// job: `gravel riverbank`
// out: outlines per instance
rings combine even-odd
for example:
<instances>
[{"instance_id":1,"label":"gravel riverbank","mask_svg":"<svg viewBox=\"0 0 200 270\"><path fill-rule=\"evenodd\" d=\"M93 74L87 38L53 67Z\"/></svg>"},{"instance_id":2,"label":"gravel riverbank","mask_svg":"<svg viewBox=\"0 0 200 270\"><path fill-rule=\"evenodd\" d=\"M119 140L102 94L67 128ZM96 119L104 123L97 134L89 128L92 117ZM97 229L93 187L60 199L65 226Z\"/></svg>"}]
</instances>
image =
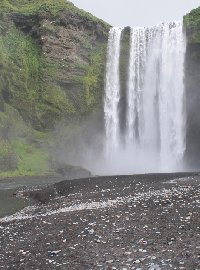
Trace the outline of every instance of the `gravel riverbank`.
<instances>
[{"instance_id":1,"label":"gravel riverbank","mask_svg":"<svg viewBox=\"0 0 200 270\"><path fill-rule=\"evenodd\" d=\"M115 269L120 270L130 269L147 270L160 269L167 270L171 269L200 270L200 174L152 174L148 175L101 177L81 180L65 181L54 185L57 196L53 197L48 203L44 204L37 203L14 215L0 219L0 269L41 270L52 269L70 270Z\"/></svg>"},{"instance_id":2,"label":"gravel riverbank","mask_svg":"<svg viewBox=\"0 0 200 270\"><path fill-rule=\"evenodd\" d=\"M14 195L21 189L30 189L28 188L34 189L34 187L36 187L40 186L40 187L59 182L63 180L63 177L59 176L36 176L38 177L32 176L11 177L7 178L0 178L0 218L4 217L4 216L13 214L28 205L28 201L24 198L19 197Z\"/></svg>"}]
</instances>

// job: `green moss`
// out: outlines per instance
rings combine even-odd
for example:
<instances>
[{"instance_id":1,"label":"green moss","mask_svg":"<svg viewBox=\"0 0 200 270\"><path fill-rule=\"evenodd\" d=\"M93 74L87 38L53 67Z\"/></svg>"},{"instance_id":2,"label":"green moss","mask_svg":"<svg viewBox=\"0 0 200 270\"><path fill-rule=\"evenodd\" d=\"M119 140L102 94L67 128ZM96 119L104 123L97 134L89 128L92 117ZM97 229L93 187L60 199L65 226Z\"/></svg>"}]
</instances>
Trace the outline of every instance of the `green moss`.
<instances>
[{"instance_id":1,"label":"green moss","mask_svg":"<svg viewBox=\"0 0 200 270\"><path fill-rule=\"evenodd\" d=\"M77 14L95 22L96 22L100 23L109 28L110 26L103 21L97 18L91 14L74 6L70 1L64 0L33 0L1 0L0 7L0 11L5 13L6 12L17 12L26 15L30 15L48 12L55 16L61 11L65 10L66 9Z\"/></svg>"},{"instance_id":2,"label":"green moss","mask_svg":"<svg viewBox=\"0 0 200 270\"><path fill-rule=\"evenodd\" d=\"M51 129L56 122L66 115L78 114L91 110L99 99L100 92L103 88L103 67L105 59L103 50L98 48L93 52L94 45L86 35L80 35L74 36L75 42L87 53L92 51L90 65L77 57L77 61L73 61L53 58L53 61L48 55L43 53L42 49L39 43L30 36L17 29L10 19L10 13L16 13L23 14L28 16L36 14L47 14L50 19L43 22L42 31L47 32L56 33L56 25L51 24L52 16L59 16L59 12L66 9L81 16L95 24L104 24L103 28L107 33L110 26L88 13L75 7L71 2L63 0L53 1L55 0L2 0L0 3L0 16L2 20L0 23L0 33L2 24L4 29L0 38L0 102L9 104L18 111L26 123L38 130Z\"/></svg>"},{"instance_id":3,"label":"green moss","mask_svg":"<svg viewBox=\"0 0 200 270\"><path fill-rule=\"evenodd\" d=\"M101 95L102 89L103 89L104 79L104 72L106 60L106 46L102 46L92 52L91 57L90 64L87 71L86 75L83 79L84 86L85 92L85 101L88 108L90 108L97 104Z\"/></svg>"},{"instance_id":4,"label":"green moss","mask_svg":"<svg viewBox=\"0 0 200 270\"><path fill-rule=\"evenodd\" d=\"M84 37L80 37L82 36L78 37L77 42L79 42L82 46L82 47L86 49L90 49L91 50L92 49L92 45L89 41L88 38Z\"/></svg>"},{"instance_id":5,"label":"green moss","mask_svg":"<svg viewBox=\"0 0 200 270\"><path fill-rule=\"evenodd\" d=\"M12 4L9 2L11 1L3 0L0 2L0 8L1 12L8 12L13 11L13 7L14 8Z\"/></svg>"},{"instance_id":6,"label":"green moss","mask_svg":"<svg viewBox=\"0 0 200 270\"><path fill-rule=\"evenodd\" d=\"M50 144L48 132L62 119L66 119L71 122L82 117L83 113L91 111L97 105L101 104L100 100L102 95L104 80L104 73L106 53L106 45L97 46L104 43L95 39L82 30L76 35L70 34L74 44L77 48L77 55L70 58L67 54L62 57L62 50L60 55L54 55L54 52L47 53L45 45L49 45L47 41L43 37L45 50L42 52L42 47L35 35L36 31L41 36L57 38L57 32L64 27L59 19L60 12L64 10L71 11L68 13L82 19L92 25L103 26L100 32L105 31L105 37L108 33L109 25L86 12L77 8L69 1L61 0L0 0L0 7L0 119L0 166L0 176L36 175L43 174L49 171L48 165L49 155L44 149L44 145ZM22 14L28 17L21 16L24 25L14 24L12 13ZM29 32L29 26L34 28ZM67 132L74 133L74 129ZM90 57L90 63L87 62Z\"/></svg>"},{"instance_id":7,"label":"green moss","mask_svg":"<svg viewBox=\"0 0 200 270\"><path fill-rule=\"evenodd\" d=\"M19 161L17 169L18 175L40 175L44 174L48 172L48 153L43 149L35 147L34 146L27 143L23 140L18 139L12 143L12 146L15 151Z\"/></svg>"},{"instance_id":8,"label":"green moss","mask_svg":"<svg viewBox=\"0 0 200 270\"><path fill-rule=\"evenodd\" d=\"M0 64L2 68L2 71L0 75L1 84L0 85L0 90L2 94L6 100L8 102L24 114L26 114L26 119L31 119L32 113L34 109L35 103L39 98L40 82L40 77L42 74L41 66L42 68L42 62L41 53L39 48L33 41L30 37L26 36L13 26L11 26L6 35L0 37L0 46L1 50L0 59Z\"/></svg>"},{"instance_id":9,"label":"green moss","mask_svg":"<svg viewBox=\"0 0 200 270\"><path fill-rule=\"evenodd\" d=\"M59 86L53 85L49 85L49 87L46 87L46 89L44 93L43 94L43 99L44 103L45 103L63 112L63 111L72 112L72 113L75 112L75 109L68 99L66 94Z\"/></svg>"},{"instance_id":10,"label":"green moss","mask_svg":"<svg viewBox=\"0 0 200 270\"><path fill-rule=\"evenodd\" d=\"M1 136L3 133L8 139L12 139L12 137L21 136L28 136L28 134L32 134L33 132L33 130L25 124L23 120L18 111L11 106L7 104L4 104L4 111L1 111L0 114L0 132Z\"/></svg>"},{"instance_id":11,"label":"green moss","mask_svg":"<svg viewBox=\"0 0 200 270\"><path fill-rule=\"evenodd\" d=\"M76 112L76 110L64 91L57 85L52 84L51 86L47 84L43 90L43 95L42 95L40 100L36 105L37 118L39 119L41 123L44 123L45 127L45 129L52 129L50 128L55 125L58 120L62 119L62 118L66 112L68 115L72 114Z\"/></svg>"},{"instance_id":12,"label":"green moss","mask_svg":"<svg viewBox=\"0 0 200 270\"><path fill-rule=\"evenodd\" d=\"M188 14L185 16L184 17L183 21L186 29L188 41L188 43L200 43L200 7L198 8L193 10Z\"/></svg>"},{"instance_id":13,"label":"green moss","mask_svg":"<svg viewBox=\"0 0 200 270\"><path fill-rule=\"evenodd\" d=\"M4 112L0 112L0 135L4 134L5 138L0 136L0 165L1 171L0 175L3 176L31 175L40 175L48 172L48 154L44 147L48 134L43 132L36 131L29 126L27 126L17 111L9 105L5 105Z\"/></svg>"},{"instance_id":14,"label":"green moss","mask_svg":"<svg viewBox=\"0 0 200 270\"><path fill-rule=\"evenodd\" d=\"M184 25L187 27L193 27L195 28L199 26L200 22L200 7L198 8L191 11L191 12L184 16Z\"/></svg>"},{"instance_id":15,"label":"green moss","mask_svg":"<svg viewBox=\"0 0 200 270\"><path fill-rule=\"evenodd\" d=\"M13 171L4 171L6 172L1 171L0 174L0 178L7 178L11 177L26 176L33 176L33 175L32 173L28 173L28 172L25 174L19 174L19 171L17 170Z\"/></svg>"},{"instance_id":16,"label":"green moss","mask_svg":"<svg viewBox=\"0 0 200 270\"><path fill-rule=\"evenodd\" d=\"M0 138L0 155L1 157L9 155L13 152L13 150L8 140L6 139Z\"/></svg>"},{"instance_id":17,"label":"green moss","mask_svg":"<svg viewBox=\"0 0 200 270\"><path fill-rule=\"evenodd\" d=\"M4 11L5 12L17 12L28 15L37 13L42 12L51 12L52 14L56 14L60 11L64 9L69 6L70 3L65 2L67 1L61 0L57 0L56 2L53 0L42 0L44 1L36 0L30 0L32 1L24 0L2 0L2 2L0 4L0 10Z\"/></svg>"},{"instance_id":18,"label":"green moss","mask_svg":"<svg viewBox=\"0 0 200 270\"><path fill-rule=\"evenodd\" d=\"M53 123L59 118L66 113L74 113L75 109L64 91L52 81L51 85L42 79L46 76L51 80L56 77L59 69L58 63L47 63L39 47L30 37L25 35L13 26L12 25L5 36L0 36L0 66L2 67L2 71L0 74L0 90L1 94L7 102L17 109L27 122L35 126L36 129L40 129L42 124L43 129L45 126L43 116L50 111L55 113L51 115ZM81 81L80 77L77 77L79 82L80 84Z\"/></svg>"}]
</instances>

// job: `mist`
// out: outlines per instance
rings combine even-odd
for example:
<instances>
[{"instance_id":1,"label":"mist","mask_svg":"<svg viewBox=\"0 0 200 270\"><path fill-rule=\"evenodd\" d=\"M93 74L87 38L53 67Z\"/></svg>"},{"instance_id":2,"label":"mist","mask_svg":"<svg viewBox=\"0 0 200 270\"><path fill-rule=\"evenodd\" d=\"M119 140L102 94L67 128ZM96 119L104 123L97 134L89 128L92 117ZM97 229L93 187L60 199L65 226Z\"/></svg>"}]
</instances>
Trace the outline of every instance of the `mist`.
<instances>
[{"instance_id":1,"label":"mist","mask_svg":"<svg viewBox=\"0 0 200 270\"><path fill-rule=\"evenodd\" d=\"M100 106L95 112L69 124L66 120L59 123L52 134L55 143L51 149L52 163L67 164L74 166L80 166L88 170L94 175L114 175L146 173L186 171L198 168L198 153L193 157L197 138L193 136L187 114L194 114L195 99L186 102L186 92L191 86L186 79L186 42L182 22L173 22L172 23L158 24L154 27L144 28L130 27L129 32L129 50L126 54L130 57L125 64L126 81L123 87L121 81L121 67L123 60L123 50L124 42L121 37L124 28L112 28L116 30L108 38L107 67L105 71L105 85ZM192 167L191 163L197 163L196 167ZM198 114L195 118L198 123ZM139 44L134 42L139 39Z\"/></svg>"},{"instance_id":2,"label":"mist","mask_svg":"<svg viewBox=\"0 0 200 270\"><path fill-rule=\"evenodd\" d=\"M129 28L129 58L126 62L127 76L124 90L122 89L120 67L123 60L121 53L122 48L127 40L123 39L124 29L115 27L110 30L108 44L104 96L101 104L102 108L98 112L85 119L74 127L62 125L58 126L54 136L58 138L58 142L52 152L58 162L83 167L91 171L93 175L114 175L146 173L184 171L183 163L186 146L186 119L185 104L184 69L186 46L182 23L165 23L151 28ZM121 104L120 99L125 92L125 102ZM119 110L120 104L123 108Z\"/></svg>"}]
</instances>

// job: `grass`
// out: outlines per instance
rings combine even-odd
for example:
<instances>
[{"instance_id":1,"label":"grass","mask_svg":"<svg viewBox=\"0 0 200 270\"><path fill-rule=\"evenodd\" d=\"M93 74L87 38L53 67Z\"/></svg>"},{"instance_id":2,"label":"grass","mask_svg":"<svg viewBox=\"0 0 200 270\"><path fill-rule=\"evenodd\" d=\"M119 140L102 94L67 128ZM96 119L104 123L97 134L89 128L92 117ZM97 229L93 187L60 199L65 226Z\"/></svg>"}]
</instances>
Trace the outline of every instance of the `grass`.
<instances>
[{"instance_id":1,"label":"grass","mask_svg":"<svg viewBox=\"0 0 200 270\"><path fill-rule=\"evenodd\" d=\"M102 46L92 52L91 57L90 64L86 73L86 75L83 79L84 86L85 92L85 98L86 104L88 108L93 107L99 101L101 90L102 92L101 86L103 89L103 73L105 65L106 51L106 46Z\"/></svg>"},{"instance_id":2,"label":"grass","mask_svg":"<svg viewBox=\"0 0 200 270\"><path fill-rule=\"evenodd\" d=\"M12 151L13 151L11 146L8 140L6 139L0 138L0 157L6 156L12 153Z\"/></svg>"},{"instance_id":3,"label":"grass","mask_svg":"<svg viewBox=\"0 0 200 270\"><path fill-rule=\"evenodd\" d=\"M49 158L47 150L44 149L43 145L48 139L48 133L36 131L32 127L27 125L19 114L14 108L9 105L4 105L4 112L0 112L0 157L3 163L8 158L9 162L4 169L0 172L0 176L8 177L8 176L31 175L40 175L45 174L49 170L48 166L48 162ZM7 135L3 138L2 134Z\"/></svg>"},{"instance_id":4,"label":"grass","mask_svg":"<svg viewBox=\"0 0 200 270\"><path fill-rule=\"evenodd\" d=\"M184 17L184 25L187 27L191 27L195 28L199 26L200 22L200 7L198 8L193 10L185 16Z\"/></svg>"},{"instance_id":5,"label":"grass","mask_svg":"<svg viewBox=\"0 0 200 270\"><path fill-rule=\"evenodd\" d=\"M98 85L102 85L101 82L103 70L102 67L105 60L102 50L98 50L92 52L90 65L85 65L80 62L69 64L71 65L77 65L73 67L79 69L87 75L84 76L77 75L71 75L69 70L68 63L56 61L52 62L44 55L39 44L30 37L22 32L13 25L9 17L5 18L6 14L9 15L14 12L20 13L28 16L47 12L52 14L52 16L58 16L60 11L67 9L96 23L101 23L105 25L109 28L107 24L88 13L75 7L71 2L63 0L2 0L0 3L0 15L3 19L0 23L0 33L1 31L1 25L7 25L6 29L0 37L0 98L3 97L3 100L19 111L24 120L38 130L49 130L56 122L66 115L77 114L88 111L94 106L99 97L95 95L99 93ZM77 84L80 89L80 94L77 98L80 104L77 107L72 97L61 87L57 83L60 79L68 84ZM85 50L93 51L91 41L85 37L80 36L78 41ZM53 118L52 125L50 121L46 121L46 117L47 119ZM50 23L51 28L55 27ZM66 73L62 72L65 68ZM44 31L50 31L45 28ZM80 111L78 107L82 107Z\"/></svg>"},{"instance_id":6,"label":"grass","mask_svg":"<svg viewBox=\"0 0 200 270\"><path fill-rule=\"evenodd\" d=\"M73 106L70 102L65 92L61 90L61 89L59 86L55 85L49 85L48 90L48 91L46 90L43 95L43 100L48 104L61 111L75 112L75 108Z\"/></svg>"},{"instance_id":7,"label":"grass","mask_svg":"<svg viewBox=\"0 0 200 270\"><path fill-rule=\"evenodd\" d=\"M70 118L82 116L82 112L87 112L95 107L101 97L103 86L103 68L105 64L105 47L103 46L93 49L94 45L90 38L79 36L76 41L85 51L91 52L90 65L78 60L73 63L63 62L55 60L51 61L42 51L41 45L28 34L30 33L24 33L13 24L11 17L12 13L22 14L26 16L39 15L43 15L48 17L50 22L57 20L53 18L59 17L60 10L68 10L76 15L93 24L103 25L106 33L110 26L109 25L88 13L75 7L71 2L63 0L0 0L0 99L1 103L0 120L0 136L5 133L9 137L5 140L0 137L0 158L11 154L17 158L17 167L13 168L14 171L0 172L0 176L38 175L42 175L48 172L49 168L48 163L49 157L48 152L38 146L45 141L48 133L57 122L66 116ZM50 23L45 25L42 30L47 32L56 31L56 25ZM80 70L80 75L71 73L69 72L74 69ZM75 88L74 94L70 89L71 85ZM74 100L74 95L76 95L76 103Z\"/></svg>"},{"instance_id":8,"label":"grass","mask_svg":"<svg viewBox=\"0 0 200 270\"><path fill-rule=\"evenodd\" d=\"M184 17L183 22L184 20L184 25L188 34L188 42L191 43L200 43L200 7L198 8L193 10L188 14L185 16Z\"/></svg>"},{"instance_id":9,"label":"grass","mask_svg":"<svg viewBox=\"0 0 200 270\"><path fill-rule=\"evenodd\" d=\"M24 110L23 111L30 119L31 109L34 106L35 102L39 97L40 81L42 62L41 54L39 48L33 41L30 37L26 36L21 32L13 26L8 30L6 35L0 36L0 64L2 67L2 71L0 77L1 81L0 88L1 92L7 89L6 97L8 102L20 111Z\"/></svg>"},{"instance_id":10,"label":"grass","mask_svg":"<svg viewBox=\"0 0 200 270\"><path fill-rule=\"evenodd\" d=\"M18 139L12 143L12 146L19 160L18 166L16 171L12 173L15 173L19 175L41 175L47 173L49 169L48 168L48 153L44 150L40 148L37 148L32 145L29 144L22 140Z\"/></svg>"},{"instance_id":11,"label":"grass","mask_svg":"<svg viewBox=\"0 0 200 270\"><path fill-rule=\"evenodd\" d=\"M31 37L25 35L19 30L15 26L11 26L8 30L7 34L0 36L0 65L2 68L0 75L0 91L3 95L6 88L6 101L12 106L18 110L25 120L31 124L33 124L34 119L38 118L36 130L41 123L46 121L43 117L50 112L52 117L55 121L61 116L66 113L75 113L75 109L64 91L53 82L48 82L43 79L48 73L48 78L51 78L51 80L57 76L57 64L48 64L41 51L40 47L33 41Z\"/></svg>"},{"instance_id":12,"label":"grass","mask_svg":"<svg viewBox=\"0 0 200 270\"><path fill-rule=\"evenodd\" d=\"M0 178L8 178L12 177L25 176L39 176L41 175L36 175L31 172L27 172L21 173L17 170L13 171L0 172Z\"/></svg>"},{"instance_id":13,"label":"grass","mask_svg":"<svg viewBox=\"0 0 200 270\"><path fill-rule=\"evenodd\" d=\"M1 0L0 7L0 11L9 13L10 12L15 12L20 13L26 15L32 15L40 13L48 12L52 14L53 16L57 16L59 12L64 10L66 9L79 15L85 17L90 20L103 24L105 26L110 27L108 24L89 13L74 6L74 4L69 1L65 0L12 0Z\"/></svg>"},{"instance_id":14,"label":"grass","mask_svg":"<svg viewBox=\"0 0 200 270\"><path fill-rule=\"evenodd\" d=\"M49 172L49 168L48 164L49 156L47 151L38 146L38 148L36 145L27 143L25 140L19 138L11 142L7 140L0 139L0 156L6 156L11 154L16 156L17 160L18 160L17 167L15 170L11 171L6 171L0 172L0 176L4 177L19 176L26 176L43 175L48 173Z\"/></svg>"}]
</instances>

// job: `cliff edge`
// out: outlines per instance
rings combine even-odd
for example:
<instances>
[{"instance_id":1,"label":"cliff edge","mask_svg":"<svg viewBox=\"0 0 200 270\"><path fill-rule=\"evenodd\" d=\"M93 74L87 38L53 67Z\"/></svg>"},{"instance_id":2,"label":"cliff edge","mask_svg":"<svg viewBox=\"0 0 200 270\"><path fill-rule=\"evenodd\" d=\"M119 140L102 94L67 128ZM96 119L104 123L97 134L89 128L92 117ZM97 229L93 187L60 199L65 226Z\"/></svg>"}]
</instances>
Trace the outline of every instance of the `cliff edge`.
<instances>
[{"instance_id":1,"label":"cliff edge","mask_svg":"<svg viewBox=\"0 0 200 270\"><path fill-rule=\"evenodd\" d=\"M63 119L71 121L84 116L101 106L103 88L107 38L110 26L101 20L84 11L77 8L71 2L63 0L3 0L0 4L0 149L0 171L16 170L22 174L26 171L35 172L33 164L35 159L45 168L41 171L46 171L46 164L47 154L41 150L48 132L53 129L55 125Z\"/></svg>"}]
</instances>

